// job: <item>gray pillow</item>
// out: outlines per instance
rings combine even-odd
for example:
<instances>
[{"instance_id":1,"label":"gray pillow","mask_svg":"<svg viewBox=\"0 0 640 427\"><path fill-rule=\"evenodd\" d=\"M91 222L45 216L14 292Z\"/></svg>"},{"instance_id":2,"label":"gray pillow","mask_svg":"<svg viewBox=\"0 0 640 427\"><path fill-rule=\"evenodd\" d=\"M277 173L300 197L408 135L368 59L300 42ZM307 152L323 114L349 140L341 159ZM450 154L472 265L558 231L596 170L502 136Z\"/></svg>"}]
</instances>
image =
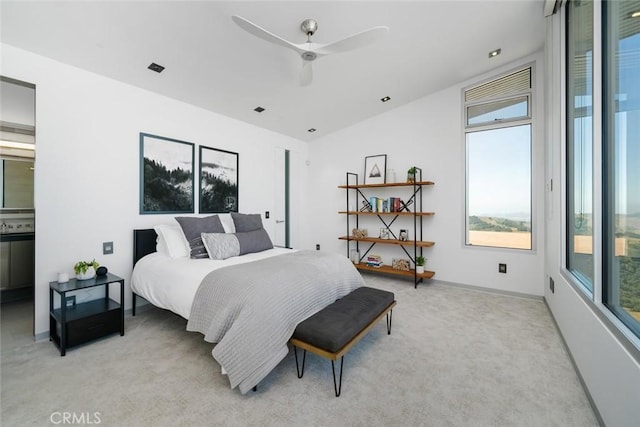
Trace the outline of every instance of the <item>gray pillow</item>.
<instances>
[{"instance_id":1,"label":"gray pillow","mask_svg":"<svg viewBox=\"0 0 640 427\"><path fill-rule=\"evenodd\" d=\"M272 249L273 245L265 229L260 229L248 232L230 233L225 234L215 233L202 233L201 238L208 254L211 259L215 259L222 260L230 257L252 253L260 252L268 249Z\"/></svg>"},{"instance_id":2,"label":"gray pillow","mask_svg":"<svg viewBox=\"0 0 640 427\"><path fill-rule=\"evenodd\" d=\"M217 260L223 260L231 257L240 255L240 246L238 238L232 233L225 234L219 233L202 233L201 236L202 240L208 254L209 258Z\"/></svg>"},{"instance_id":3,"label":"gray pillow","mask_svg":"<svg viewBox=\"0 0 640 427\"><path fill-rule=\"evenodd\" d=\"M247 232L236 232L235 234L239 242L240 248L240 255L259 252L273 248L273 245L268 234L264 228L260 228L260 229Z\"/></svg>"},{"instance_id":4,"label":"gray pillow","mask_svg":"<svg viewBox=\"0 0 640 427\"><path fill-rule=\"evenodd\" d=\"M190 247L190 258L207 258L208 254L202 241L201 234L204 233L224 233L224 229L218 216L213 214L212 216L200 218L196 217L175 217L176 220L180 225L187 241Z\"/></svg>"},{"instance_id":5,"label":"gray pillow","mask_svg":"<svg viewBox=\"0 0 640 427\"><path fill-rule=\"evenodd\" d=\"M234 222L236 232L247 232L256 230L263 229L263 226L260 214L243 214L231 212L231 216Z\"/></svg>"}]
</instances>

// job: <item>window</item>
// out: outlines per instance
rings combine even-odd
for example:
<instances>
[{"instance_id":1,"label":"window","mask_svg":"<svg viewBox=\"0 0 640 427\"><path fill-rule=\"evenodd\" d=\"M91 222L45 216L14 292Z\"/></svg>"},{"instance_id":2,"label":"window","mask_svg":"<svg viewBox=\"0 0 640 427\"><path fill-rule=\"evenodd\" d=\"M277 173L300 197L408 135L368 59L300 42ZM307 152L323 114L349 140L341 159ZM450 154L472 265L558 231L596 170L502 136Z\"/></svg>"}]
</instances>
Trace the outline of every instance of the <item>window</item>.
<instances>
[{"instance_id":1,"label":"window","mask_svg":"<svg viewBox=\"0 0 640 427\"><path fill-rule=\"evenodd\" d=\"M531 107L531 66L468 89L464 90L465 116L466 170L466 245L531 250L532 246L531 187L531 152L532 130Z\"/></svg>"},{"instance_id":2,"label":"window","mask_svg":"<svg viewBox=\"0 0 640 427\"><path fill-rule=\"evenodd\" d=\"M593 166L592 155L593 149L592 120L593 110L592 106L593 92L593 24L593 2L572 2L568 4L567 16L567 163L567 216L566 221L567 243L567 268L590 295L593 291L594 268L593 263L593 204L592 200L593 186Z\"/></svg>"},{"instance_id":3,"label":"window","mask_svg":"<svg viewBox=\"0 0 640 427\"><path fill-rule=\"evenodd\" d=\"M640 337L640 1L603 2L603 131L603 154L604 162L603 183L604 225L603 229L604 253L603 303L624 323Z\"/></svg>"},{"instance_id":4,"label":"window","mask_svg":"<svg viewBox=\"0 0 640 427\"><path fill-rule=\"evenodd\" d=\"M566 181L567 209L566 226L567 268L593 302L600 303L634 334L640 338L640 0L600 2L570 1L566 7L567 73L567 131L566 150L567 156ZM594 19L594 7L601 7L602 20ZM593 100L602 94L601 110L594 107ZM600 43L594 43L594 34L601 34ZM593 178L601 170L602 180ZM602 132L592 132L597 129L601 123ZM602 270L601 278L593 273ZM596 155L603 159L594 163ZM602 61L592 61L596 57L601 57Z\"/></svg>"}]
</instances>

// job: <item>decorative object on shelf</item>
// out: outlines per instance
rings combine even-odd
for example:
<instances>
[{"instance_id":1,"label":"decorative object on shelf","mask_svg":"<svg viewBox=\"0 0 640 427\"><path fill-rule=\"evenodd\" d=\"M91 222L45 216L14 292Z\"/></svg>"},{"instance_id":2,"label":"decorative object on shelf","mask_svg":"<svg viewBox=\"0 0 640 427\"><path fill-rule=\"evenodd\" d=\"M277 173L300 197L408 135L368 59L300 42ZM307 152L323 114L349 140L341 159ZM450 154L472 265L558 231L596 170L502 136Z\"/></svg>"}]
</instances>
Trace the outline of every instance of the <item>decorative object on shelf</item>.
<instances>
[{"instance_id":1,"label":"decorative object on shelf","mask_svg":"<svg viewBox=\"0 0 640 427\"><path fill-rule=\"evenodd\" d=\"M105 276L108 272L108 270L106 266L101 266L96 269L96 274L99 276Z\"/></svg>"},{"instance_id":2,"label":"decorative object on shelf","mask_svg":"<svg viewBox=\"0 0 640 427\"><path fill-rule=\"evenodd\" d=\"M414 181L415 183L416 166L409 168L407 174L407 182L413 183Z\"/></svg>"},{"instance_id":3,"label":"decorative object on shelf","mask_svg":"<svg viewBox=\"0 0 640 427\"><path fill-rule=\"evenodd\" d=\"M191 143L144 133L140 133L140 214L190 213L194 213L194 144Z\"/></svg>"},{"instance_id":4,"label":"decorative object on shelf","mask_svg":"<svg viewBox=\"0 0 640 427\"><path fill-rule=\"evenodd\" d=\"M424 269L425 259L423 256L417 256L416 259L416 273L418 274L422 274L424 273Z\"/></svg>"},{"instance_id":5,"label":"decorative object on shelf","mask_svg":"<svg viewBox=\"0 0 640 427\"><path fill-rule=\"evenodd\" d=\"M364 184L384 184L386 181L386 159L387 157L385 153L384 155L367 156L365 159L365 165Z\"/></svg>"},{"instance_id":6,"label":"decorative object on shelf","mask_svg":"<svg viewBox=\"0 0 640 427\"><path fill-rule=\"evenodd\" d=\"M384 264L380 255L373 254L369 254L366 259L365 264L371 267L379 268Z\"/></svg>"},{"instance_id":7,"label":"decorative object on shelf","mask_svg":"<svg viewBox=\"0 0 640 427\"><path fill-rule=\"evenodd\" d=\"M200 146L199 151L200 156L199 167L199 180L200 184L199 203L199 213L219 213L238 212L238 176L239 154L234 152Z\"/></svg>"},{"instance_id":8,"label":"decorative object on shelf","mask_svg":"<svg viewBox=\"0 0 640 427\"><path fill-rule=\"evenodd\" d=\"M353 237L358 238L364 238L368 237L368 233L367 229L362 229L354 228L352 231L352 233Z\"/></svg>"},{"instance_id":9,"label":"decorative object on shelf","mask_svg":"<svg viewBox=\"0 0 640 427\"><path fill-rule=\"evenodd\" d=\"M384 228L380 228L380 234L379 238L382 239L390 239L389 230L388 228L382 227Z\"/></svg>"},{"instance_id":10,"label":"decorative object on shelf","mask_svg":"<svg viewBox=\"0 0 640 427\"><path fill-rule=\"evenodd\" d=\"M86 280L94 278L96 274L96 270L100 264L94 259L89 262L85 261L81 261L77 262L74 266L74 270L76 274L76 280Z\"/></svg>"},{"instance_id":11,"label":"decorative object on shelf","mask_svg":"<svg viewBox=\"0 0 640 427\"><path fill-rule=\"evenodd\" d=\"M405 259L393 259L392 262L392 268L397 270L406 271L410 271L410 264L409 260Z\"/></svg>"},{"instance_id":12,"label":"decorative object on shelf","mask_svg":"<svg viewBox=\"0 0 640 427\"><path fill-rule=\"evenodd\" d=\"M350 255L350 260L355 264L359 263L360 259L360 255L359 251L354 249L355 250L351 250Z\"/></svg>"},{"instance_id":13,"label":"decorative object on shelf","mask_svg":"<svg viewBox=\"0 0 640 427\"><path fill-rule=\"evenodd\" d=\"M364 200L362 202L362 207L360 210L360 212L372 212L372 208L371 204L368 201Z\"/></svg>"},{"instance_id":14,"label":"decorative object on shelf","mask_svg":"<svg viewBox=\"0 0 640 427\"><path fill-rule=\"evenodd\" d=\"M408 241L408 234L409 234L407 229L400 229L398 240L403 241Z\"/></svg>"}]
</instances>

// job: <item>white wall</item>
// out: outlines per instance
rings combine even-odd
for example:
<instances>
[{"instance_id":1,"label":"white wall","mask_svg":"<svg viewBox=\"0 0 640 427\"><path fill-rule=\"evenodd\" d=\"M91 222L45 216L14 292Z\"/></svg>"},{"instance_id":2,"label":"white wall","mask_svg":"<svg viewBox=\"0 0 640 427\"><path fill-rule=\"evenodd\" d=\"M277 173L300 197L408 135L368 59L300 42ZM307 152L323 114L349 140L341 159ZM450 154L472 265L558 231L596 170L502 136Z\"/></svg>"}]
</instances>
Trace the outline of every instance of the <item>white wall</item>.
<instances>
[{"instance_id":1,"label":"white wall","mask_svg":"<svg viewBox=\"0 0 640 427\"><path fill-rule=\"evenodd\" d=\"M546 181L554 181L553 190L547 193L546 226L547 253L545 266L546 274L555 280L555 293L545 286L545 299L555 319L582 378L604 424L610 426L626 426L637 425L640 418L640 365L637 358L638 349L627 349L612 331L611 326L597 314L608 312L601 304L597 307L584 301L583 297L569 282L563 267L563 226L565 197L564 192L564 160L562 147L565 143L563 100L564 87L562 74L564 58L561 30L562 15L558 14L547 19L547 31L546 74L548 95L546 112L547 128ZM630 351L636 354L635 359Z\"/></svg>"},{"instance_id":2,"label":"white wall","mask_svg":"<svg viewBox=\"0 0 640 427\"><path fill-rule=\"evenodd\" d=\"M172 215L139 215L139 132L145 132L239 153L239 211L261 213L274 210L274 153L277 146L292 150L301 163L307 161L307 147L305 143L231 119L24 51L2 44L1 75L36 84L36 116L37 142L35 180L36 236L36 273L35 332L40 338L48 332L48 283L56 279L57 272L70 271L77 260L94 258L126 280L126 308L131 305L128 281L132 267L132 229L173 222ZM103 241L114 241L114 255L102 255ZM298 166L296 180L305 181L306 166ZM273 225L271 220L264 220L267 230L272 231ZM293 229L304 230L299 224L293 224Z\"/></svg>"},{"instance_id":3,"label":"white wall","mask_svg":"<svg viewBox=\"0 0 640 427\"><path fill-rule=\"evenodd\" d=\"M319 242L322 248L346 253L346 242L337 240L337 236L347 234L345 216L336 214L340 210L345 210L345 190L339 190L337 186L345 183L346 171L358 173L362 184L365 156L387 153L387 168L394 169L398 180L405 180L408 167L414 165L423 168L423 179L436 182L433 187L424 187L424 211L435 211L436 215L424 219L424 240L435 240L435 246L426 250L427 269L437 272L433 279L537 296L543 296L544 228L543 220L544 204L543 180L544 175L543 136L542 54L538 54L500 68L491 73L446 89L310 143L311 177L310 204L314 222L320 225L312 232L307 246ZM464 247L464 218L465 164L462 122L461 91L463 87L532 61L536 61L535 85L539 88L533 101L534 113L534 210L536 251L522 251ZM373 252L381 254L388 264L394 256L406 258L399 248L385 248L378 245ZM360 225L376 236L381 225L376 218L360 218ZM498 274L498 263L507 263L508 274ZM393 229L405 228L395 223ZM399 194L395 189L387 195ZM393 109L393 97L388 106Z\"/></svg>"}]
</instances>

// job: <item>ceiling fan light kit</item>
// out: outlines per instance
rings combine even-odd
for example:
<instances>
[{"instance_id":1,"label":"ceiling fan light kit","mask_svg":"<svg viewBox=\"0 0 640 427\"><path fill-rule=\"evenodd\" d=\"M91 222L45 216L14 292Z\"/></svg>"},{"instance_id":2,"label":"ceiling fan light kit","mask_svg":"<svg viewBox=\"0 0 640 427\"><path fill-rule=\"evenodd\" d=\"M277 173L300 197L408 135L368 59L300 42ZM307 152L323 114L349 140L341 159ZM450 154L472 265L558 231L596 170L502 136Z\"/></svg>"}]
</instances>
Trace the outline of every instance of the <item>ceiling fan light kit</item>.
<instances>
[{"instance_id":1,"label":"ceiling fan light kit","mask_svg":"<svg viewBox=\"0 0 640 427\"><path fill-rule=\"evenodd\" d=\"M307 41L303 43L293 43L263 28L240 16L235 15L231 18L237 25L247 32L268 42L292 49L300 55L303 61L303 64L300 76L300 83L303 85L309 85L312 80L312 70L311 63L319 57L336 53L340 53L360 48L373 43L381 39L389 30L387 26L378 26L352 35L340 40L326 44L315 43L311 41L311 37L315 34L318 29L318 22L312 19L307 19L302 22L300 26L301 31L307 36Z\"/></svg>"}]
</instances>

